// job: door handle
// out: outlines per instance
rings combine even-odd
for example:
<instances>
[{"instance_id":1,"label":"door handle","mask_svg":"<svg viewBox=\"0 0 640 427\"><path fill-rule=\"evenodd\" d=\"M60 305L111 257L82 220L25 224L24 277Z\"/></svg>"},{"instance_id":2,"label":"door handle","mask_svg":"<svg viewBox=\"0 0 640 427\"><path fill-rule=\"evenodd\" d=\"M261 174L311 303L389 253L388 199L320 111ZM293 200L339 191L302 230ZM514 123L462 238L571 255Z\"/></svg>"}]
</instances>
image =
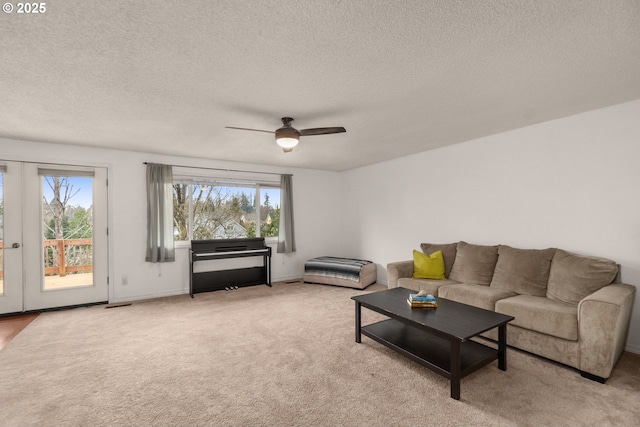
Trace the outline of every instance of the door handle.
<instances>
[{"instance_id":1,"label":"door handle","mask_svg":"<svg viewBox=\"0 0 640 427\"><path fill-rule=\"evenodd\" d=\"M14 243L10 246L12 247L6 247L3 249L16 249L20 247L20 243Z\"/></svg>"}]
</instances>

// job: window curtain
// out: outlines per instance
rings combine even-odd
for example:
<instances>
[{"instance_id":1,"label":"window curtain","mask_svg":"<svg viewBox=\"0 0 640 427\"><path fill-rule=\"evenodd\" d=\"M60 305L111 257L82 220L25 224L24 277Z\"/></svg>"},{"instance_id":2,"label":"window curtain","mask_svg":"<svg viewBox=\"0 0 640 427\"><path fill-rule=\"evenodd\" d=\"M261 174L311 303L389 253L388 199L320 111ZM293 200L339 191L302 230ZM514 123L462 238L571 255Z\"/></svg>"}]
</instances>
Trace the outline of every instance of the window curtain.
<instances>
[{"instance_id":1,"label":"window curtain","mask_svg":"<svg viewBox=\"0 0 640 427\"><path fill-rule=\"evenodd\" d=\"M292 188L292 175L281 175L281 205L277 253L290 253L296 251L294 229L293 201Z\"/></svg>"},{"instance_id":2,"label":"window curtain","mask_svg":"<svg viewBox=\"0 0 640 427\"><path fill-rule=\"evenodd\" d=\"M175 251L173 233L173 185L172 167L168 165L154 164L148 163L146 173L147 197L147 237L146 262L170 262L175 261Z\"/></svg>"}]
</instances>

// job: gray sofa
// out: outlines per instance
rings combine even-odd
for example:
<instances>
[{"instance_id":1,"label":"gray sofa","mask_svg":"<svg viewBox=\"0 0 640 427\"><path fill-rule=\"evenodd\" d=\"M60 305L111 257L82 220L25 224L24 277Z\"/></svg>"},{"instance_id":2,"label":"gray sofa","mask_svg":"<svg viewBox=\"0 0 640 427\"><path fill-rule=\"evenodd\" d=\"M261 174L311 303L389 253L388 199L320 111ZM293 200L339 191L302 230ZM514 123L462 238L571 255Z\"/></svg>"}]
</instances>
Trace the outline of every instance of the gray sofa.
<instances>
[{"instance_id":1,"label":"gray sofa","mask_svg":"<svg viewBox=\"0 0 640 427\"><path fill-rule=\"evenodd\" d=\"M514 320L508 326L508 345L577 368L584 377L605 383L625 347L636 287L619 283L619 266L609 259L579 255L559 249L517 249L505 245L485 246L457 242L448 244L422 243L421 248L426 256L440 249L443 253L445 280L413 278L414 260L388 263L388 288L403 287L418 291L424 290L433 295L513 316ZM497 340L497 331L490 331L484 336Z\"/></svg>"}]
</instances>

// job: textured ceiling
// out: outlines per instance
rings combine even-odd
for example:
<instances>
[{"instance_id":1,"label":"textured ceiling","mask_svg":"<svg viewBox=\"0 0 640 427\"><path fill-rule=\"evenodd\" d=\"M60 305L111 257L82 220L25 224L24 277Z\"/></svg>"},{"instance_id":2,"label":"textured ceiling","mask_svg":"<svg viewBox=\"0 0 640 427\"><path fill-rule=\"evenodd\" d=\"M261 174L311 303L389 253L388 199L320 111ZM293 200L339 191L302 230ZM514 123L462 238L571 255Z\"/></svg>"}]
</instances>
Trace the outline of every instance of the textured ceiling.
<instances>
[{"instance_id":1,"label":"textured ceiling","mask_svg":"<svg viewBox=\"0 0 640 427\"><path fill-rule=\"evenodd\" d=\"M344 170L640 98L640 1L592 0L395 1L387 0L142 1L116 0L100 2L50 0L44 14L0 14L0 137L329 170ZM224 129L230 126L275 130L283 116L293 116L297 128L345 126L346 134L303 137L294 152L283 154L270 134Z\"/></svg>"}]
</instances>

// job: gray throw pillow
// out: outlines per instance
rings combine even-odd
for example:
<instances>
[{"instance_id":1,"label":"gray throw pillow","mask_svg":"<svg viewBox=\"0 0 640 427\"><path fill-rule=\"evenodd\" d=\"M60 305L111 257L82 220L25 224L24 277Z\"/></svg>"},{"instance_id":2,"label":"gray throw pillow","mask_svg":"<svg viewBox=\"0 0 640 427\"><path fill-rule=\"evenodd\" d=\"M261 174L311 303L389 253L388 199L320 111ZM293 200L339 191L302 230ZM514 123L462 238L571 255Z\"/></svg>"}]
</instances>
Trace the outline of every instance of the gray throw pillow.
<instances>
[{"instance_id":1,"label":"gray throw pillow","mask_svg":"<svg viewBox=\"0 0 640 427\"><path fill-rule=\"evenodd\" d=\"M536 249L522 249L514 248L504 245L500 245L498 251L498 257L492 281L490 286L515 292L519 294L535 296L545 296L547 291L547 285L552 259L557 249L553 248L540 250Z\"/></svg>"},{"instance_id":2,"label":"gray throw pillow","mask_svg":"<svg viewBox=\"0 0 640 427\"><path fill-rule=\"evenodd\" d=\"M546 296L551 299L574 304L578 304L582 299L609 284L614 280L618 272L618 266L614 261L604 258L584 256L558 249L552 260Z\"/></svg>"},{"instance_id":3,"label":"gray throw pillow","mask_svg":"<svg viewBox=\"0 0 640 427\"><path fill-rule=\"evenodd\" d=\"M457 244L456 255L449 278L456 281L468 284L476 284L488 286L491 282L498 255L498 246L486 246L470 244L462 241Z\"/></svg>"},{"instance_id":4,"label":"gray throw pillow","mask_svg":"<svg viewBox=\"0 0 640 427\"><path fill-rule=\"evenodd\" d=\"M457 243L443 244L427 243L423 243L419 246L425 255L430 255L438 250L442 250L444 262L445 268L445 277L448 278L450 274L456 255Z\"/></svg>"}]
</instances>

